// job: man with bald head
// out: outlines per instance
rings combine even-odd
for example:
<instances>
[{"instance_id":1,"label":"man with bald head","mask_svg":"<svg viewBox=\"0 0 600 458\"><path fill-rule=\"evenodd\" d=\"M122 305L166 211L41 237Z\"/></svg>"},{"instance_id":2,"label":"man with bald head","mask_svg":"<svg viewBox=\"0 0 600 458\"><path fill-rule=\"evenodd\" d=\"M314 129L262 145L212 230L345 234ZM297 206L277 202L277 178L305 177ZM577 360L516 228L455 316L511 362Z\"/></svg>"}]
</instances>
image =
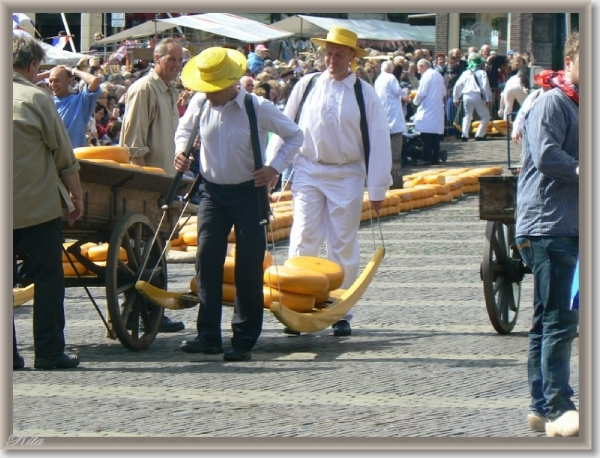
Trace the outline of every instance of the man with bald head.
<instances>
[{"instance_id":1,"label":"man with bald head","mask_svg":"<svg viewBox=\"0 0 600 458\"><path fill-rule=\"evenodd\" d=\"M248 93L253 93L254 89L254 81L252 77L248 76L243 76L240 80L240 86Z\"/></svg>"},{"instance_id":2,"label":"man with bald head","mask_svg":"<svg viewBox=\"0 0 600 458\"><path fill-rule=\"evenodd\" d=\"M50 72L49 79L50 88L52 92L54 102L58 112L66 128L73 148L82 147L87 145L86 136L86 129L101 91L99 89L102 82L102 78L80 70L66 66L57 66ZM74 80L74 76L80 78L85 84L80 92L74 94L71 90Z\"/></svg>"}]
</instances>

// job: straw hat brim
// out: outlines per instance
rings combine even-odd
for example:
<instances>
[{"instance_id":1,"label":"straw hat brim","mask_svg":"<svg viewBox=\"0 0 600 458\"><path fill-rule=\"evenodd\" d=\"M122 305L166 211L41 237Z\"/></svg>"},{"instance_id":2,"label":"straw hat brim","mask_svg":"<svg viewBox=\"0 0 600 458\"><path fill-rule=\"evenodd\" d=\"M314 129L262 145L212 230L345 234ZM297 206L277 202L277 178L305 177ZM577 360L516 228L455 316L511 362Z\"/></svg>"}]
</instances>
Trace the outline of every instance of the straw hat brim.
<instances>
[{"instance_id":1,"label":"straw hat brim","mask_svg":"<svg viewBox=\"0 0 600 458\"><path fill-rule=\"evenodd\" d=\"M220 79L209 81L203 81L197 63L200 54L190 59L182 70L181 79L183 86L195 92L207 93L220 91L228 88L236 84L245 73L247 68L247 60L243 53L232 49L227 49L230 66L230 71Z\"/></svg>"},{"instance_id":2,"label":"straw hat brim","mask_svg":"<svg viewBox=\"0 0 600 458\"><path fill-rule=\"evenodd\" d=\"M356 57L360 58L367 56L369 52L357 46L353 46L336 40L332 40L316 38L311 38L311 42L325 49L327 43L331 43L346 46L352 49L356 52Z\"/></svg>"}]
</instances>

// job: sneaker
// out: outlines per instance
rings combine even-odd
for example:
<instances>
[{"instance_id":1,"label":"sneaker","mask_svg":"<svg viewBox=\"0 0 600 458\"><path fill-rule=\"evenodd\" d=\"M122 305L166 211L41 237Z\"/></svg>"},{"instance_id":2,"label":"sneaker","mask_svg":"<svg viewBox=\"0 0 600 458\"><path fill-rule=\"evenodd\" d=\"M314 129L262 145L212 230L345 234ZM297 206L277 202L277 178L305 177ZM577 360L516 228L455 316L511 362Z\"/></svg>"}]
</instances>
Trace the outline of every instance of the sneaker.
<instances>
[{"instance_id":1,"label":"sneaker","mask_svg":"<svg viewBox=\"0 0 600 458\"><path fill-rule=\"evenodd\" d=\"M74 355L69 355L63 354L59 356L36 357L34 361L34 368L39 369L51 370L52 369L65 369L74 368L79 365L79 360L78 356Z\"/></svg>"},{"instance_id":2,"label":"sneaker","mask_svg":"<svg viewBox=\"0 0 600 458\"><path fill-rule=\"evenodd\" d=\"M478 141L487 141L487 138L485 137L475 137L475 140Z\"/></svg>"},{"instance_id":3,"label":"sneaker","mask_svg":"<svg viewBox=\"0 0 600 458\"><path fill-rule=\"evenodd\" d=\"M466 137L461 137L461 141L464 142L468 142L468 138Z\"/></svg>"},{"instance_id":4,"label":"sneaker","mask_svg":"<svg viewBox=\"0 0 600 458\"><path fill-rule=\"evenodd\" d=\"M553 421L548 421L545 425L545 432L548 437L579 437L579 412L576 410L570 410L565 412L559 417Z\"/></svg>"},{"instance_id":5,"label":"sneaker","mask_svg":"<svg viewBox=\"0 0 600 458\"><path fill-rule=\"evenodd\" d=\"M301 334L301 332L297 331L294 330L288 327L286 327L283 329L283 333L287 335L296 336L302 335Z\"/></svg>"},{"instance_id":6,"label":"sneaker","mask_svg":"<svg viewBox=\"0 0 600 458\"><path fill-rule=\"evenodd\" d=\"M333 335L336 336L350 336L352 332L351 327L349 322L345 320L341 320L337 322L332 326L333 330Z\"/></svg>"},{"instance_id":7,"label":"sneaker","mask_svg":"<svg viewBox=\"0 0 600 458\"><path fill-rule=\"evenodd\" d=\"M527 421L530 427L533 431L540 432L545 432L546 423L549 422L547 418L538 412L532 411L527 416Z\"/></svg>"}]
</instances>

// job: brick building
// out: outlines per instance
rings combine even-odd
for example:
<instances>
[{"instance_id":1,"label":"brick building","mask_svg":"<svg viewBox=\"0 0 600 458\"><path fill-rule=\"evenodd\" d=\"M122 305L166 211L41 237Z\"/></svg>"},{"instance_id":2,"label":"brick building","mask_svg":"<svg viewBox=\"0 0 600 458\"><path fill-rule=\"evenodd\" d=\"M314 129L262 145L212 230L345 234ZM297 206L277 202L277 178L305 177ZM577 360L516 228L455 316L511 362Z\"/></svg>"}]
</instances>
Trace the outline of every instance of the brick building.
<instances>
[{"instance_id":1,"label":"brick building","mask_svg":"<svg viewBox=\"0 0 600 458\"><path fill-rule=\"evenodd\" d=\"M563 13L438 13L435 16L436 34L435 53L442 52L447 53L450 49L459 48L465 53L471 45L479 48L484 44L488 44L501 55L506 55L507 51L511 49L518 52L531 52L534 58L535 65L547 68L562 69L562 49L565 38L572 28L578 28L578 14Z\"/></svg>"}]
</instances>

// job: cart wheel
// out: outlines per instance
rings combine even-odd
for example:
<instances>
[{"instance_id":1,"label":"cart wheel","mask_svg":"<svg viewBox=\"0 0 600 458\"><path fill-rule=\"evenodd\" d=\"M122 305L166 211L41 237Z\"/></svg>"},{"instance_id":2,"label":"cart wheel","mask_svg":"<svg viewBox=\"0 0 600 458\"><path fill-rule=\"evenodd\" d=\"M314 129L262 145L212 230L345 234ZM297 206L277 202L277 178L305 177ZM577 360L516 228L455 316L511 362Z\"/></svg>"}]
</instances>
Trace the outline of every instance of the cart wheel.
<instances>
[{"instance_id":1,"label":"cart wheel","mask_svg":"<svg viewBox=\"0 0 600 458\"><path fill-rule=\"evenodd\" d=\"M515 244L515 237L514 224L506 225L500 222L489 221L486 226L483 261L480 271L483 284L487 311L491 322L496 331L501 334L507 334L511 332L516 324L519 311L521 291L521 284L524 274L524 267Z\"/></svg>"},{"instance_id":2,"label":"cart wheel","mask_svg":"<svg viewBox=\"0 0 600 458\"><path fill-rule=\"evenodd\" d=\"M126 348L133 350L142 350L147 348L153 341L157 333L165 310L148 302L139 294L135 287L148 250L157 231L147 217L141 214L126 213L114 228L111 235L106 267L106 289L108 310L116 336ZM148 263L140 279L162 289L167 289L167 268L165 256L158 265L157 264L164 246L160 233L152 246ZM127 261L119 260L121 247L126 251ZM150 276L157 265L150 281Z\"/></svg>"}]
</instances>

